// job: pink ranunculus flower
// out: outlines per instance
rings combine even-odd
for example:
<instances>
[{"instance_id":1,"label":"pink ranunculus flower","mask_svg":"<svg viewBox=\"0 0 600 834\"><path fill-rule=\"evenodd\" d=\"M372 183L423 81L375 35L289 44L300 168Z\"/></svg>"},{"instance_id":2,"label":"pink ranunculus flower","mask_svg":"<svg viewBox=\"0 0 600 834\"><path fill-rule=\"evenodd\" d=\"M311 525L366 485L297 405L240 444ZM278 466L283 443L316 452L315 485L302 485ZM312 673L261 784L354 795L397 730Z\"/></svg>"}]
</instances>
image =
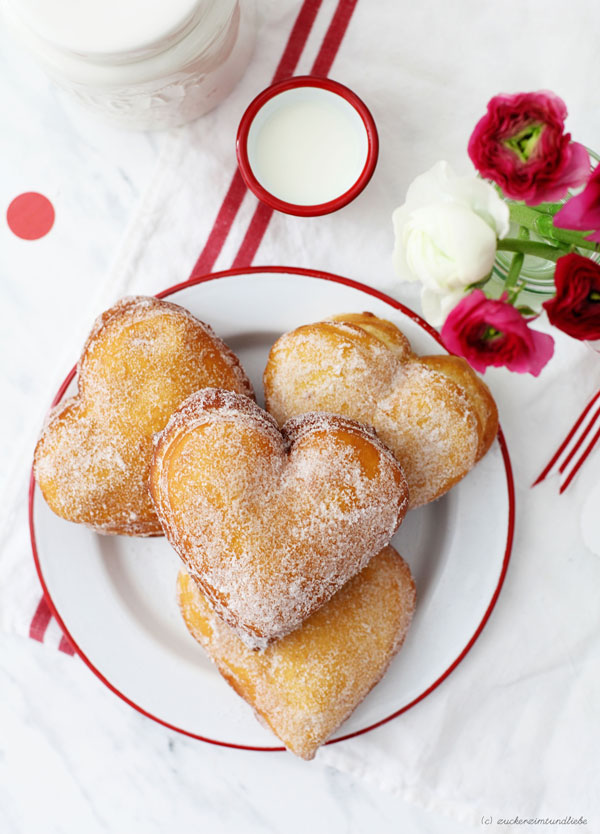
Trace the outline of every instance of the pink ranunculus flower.
<instances>
[{"instance_id":1,"label":"pink ranunculus flower","mask_svg":"<svg viewBox=\"0 0 600 834\"><path fill-rule=\"evenodd\" d=\"M504 94L493 97L488 104L487 113L477 124L469 140L468 151L471 159L482 176L498 184L506 197L535 205L545 201L555 201L563 198L569 189L582 185L590 174L590 162L588 153L584 146L571 140L570 134L564 132L564 122L567 112L565 103L551 91L512 94Z\"/></svg>"},{"instance_id":2,"label":"pink ranunculus flower","mask_svg":"<svg viewBox=\"0 0 600 834\"><path fill-rule=\"evenodd\" d=\"M513 371L537 376L553 355L554 343L552 337L529 328L527 321L514 307L506 302L506 293L499 299L488 299L481 290L475 290L467 296L449 313L441 332L445 345L452 353L465 357L475 370L484 372L488 366L504 366Z\"/></svg>"},{"instance_id":3,"label":"pink ranunculus flower","mask_svg":"<svg viewBox=\"0 0 600 834\"><path fill-rule=\"evenodd\" d=\"M587 236L588 240L600 243L600 165L597 165L584 190L578 195L569 199L554 217L554 224L559 227L583 231L593 230L594 233Z\"/></svg>"}]
</instances>

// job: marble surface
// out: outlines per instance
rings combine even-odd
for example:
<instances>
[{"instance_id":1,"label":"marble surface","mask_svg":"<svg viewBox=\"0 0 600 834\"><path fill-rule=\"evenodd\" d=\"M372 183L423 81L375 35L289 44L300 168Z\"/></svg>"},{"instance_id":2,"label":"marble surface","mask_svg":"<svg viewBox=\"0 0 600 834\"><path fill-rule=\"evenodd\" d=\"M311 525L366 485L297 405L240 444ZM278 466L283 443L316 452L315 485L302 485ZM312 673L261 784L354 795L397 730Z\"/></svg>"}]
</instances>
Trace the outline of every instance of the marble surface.
<instances>
[{"instance_id":1,"label":"marble surface","mask_svg":"<svg viewBox=\"0 0 600 834\"><path fill-rule=\"evenodd\" d=\"M0 439L0 454L11 474L28 455L48 402L73 358L72 342L65 343L64 335L79 327L81 341L99 307L107 271L117 252L123 231L134 208L148 184L166 133L129 133L106 127L71 103L9 38L5 29L0 26L0 101L7 118L0 133L2 222L0 226L0 270L3 301L0 340L2 355L13 359L2 368L12 393L12 407L3 417ZM56 209L56 221L49 235L35 241L23 241L11 233L4 219L6 208L14 196L35 190L50 198ZM35 321L35 327L27 327L28 320ZM10 484L10 475L1 485Z\"/></svg>"},{"instance_id":2,"label":"marble surface","mask_svg":"<svg viewBox=\"0 0 600 834\"><path fill-rule=\"evenodd\" d=\"M429 834L466 830L450 824L443 818L406 803L386 792L375 790L318 761L305 763L286 753L257 753L214 747L171 732L140 715L105 689L81 662L22 638L0 636L0 823L3 834L109 834L190 834L204 830L216 834L303 833L307 831L354 832L398 832L401 820L405 830Z\"/></svg>"}]
</instances>

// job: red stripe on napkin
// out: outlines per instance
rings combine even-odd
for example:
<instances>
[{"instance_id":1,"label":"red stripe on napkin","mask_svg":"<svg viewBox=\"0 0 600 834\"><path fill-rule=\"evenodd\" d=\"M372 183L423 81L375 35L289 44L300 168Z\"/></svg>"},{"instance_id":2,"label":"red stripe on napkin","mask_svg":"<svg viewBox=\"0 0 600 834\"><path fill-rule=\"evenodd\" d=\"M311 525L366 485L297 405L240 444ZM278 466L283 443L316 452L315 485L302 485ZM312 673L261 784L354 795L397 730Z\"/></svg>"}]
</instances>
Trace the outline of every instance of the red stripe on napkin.
<instances>
[{"instance_id":1,"label":"red stripe on napkin","mask_svg":"<svg viewBox=\"0 0 600 834\"><path fill-rule=\"evenodd\" d=\"M265 233L274 210L269 206L263 203L259 202L255 210L248 228L237 254L232 264L232 268L251 265L253 259Z\"/></svg>"},{"instance_id":2,"label":"red stripe on napkin","mask_svg":"<svg viewBox=\"0 0 600 834\"><path fill-rule=\"evenodd\" d=\"M60 651L64 652L65 654L73 656L76 653L68 639L63 635L61 639L58 647Z\"/></svg>"},{"instance_id":3,"label":"red stripe on napkin","mask_svg":"<svg viewBox=\"0 0 600 834\"><path fill-rule=\"evenodd\" d=\"M52 614L45 597L42 597L39 602L31 622L29 630L29 637L36 640L43 642L45 633L52 616Z\"/></svg>"},{"instance_id":4,"label":"red stripe on napkin","mask_svg":"<svg viewBox=\"0 0 600 834\"><path fill-rule=\"evenodd\" d=\"M311 72L315 75L327 76L338 51L350 21L358 0L340 0L337 7L319 52L313 64Z\"/></svg>"},{"instance_id":5,"label":"red stripe on napkin","mask_svg":"<svg viewBox=\"0 0 600 834\"><path fill-rule=\"evenodd\" d=\"M194 266L190 277L209 273L221 251L245 195L247 188L237 167L206 243ZM288 39L287 43L271 82L276 83L291 76L296 67L313 25L322 0L304 0Z\"/></svg>"},{"instance_id":6,"label":"red stripe on napkin","mask_svg":"<svg viewBox=\"0 0 600 834\"><path fill-rule=\"evenodd\" d=\"M346 31L358 0L339 0L337 7L311 70L311 74L325 76L329 73ZM232 265L233 269L251 265L260 244L263 238L274 210L259 201L247 231Z\"/></svg>"},{"instance_id":7,"label":"red stripe on napkin","mask_svg":"<svg viewBox=\"0 0 600 834\"><path fill-rule=\"evenodd\" d=\"M192 270L190 278L210 272L221 250L247 190L238 168L235 173L204 248L201 253Z\"/></svg>"},{"instance_id":8,"label":"red stripe on napkin","mask_svg":"<svg viewBox=\"0 0 600 834\"><path fill-rule=\"evenodd\" d=\"M43 643L47 629L52 618L52 613L45 597L41 597L31 622L29 632L29 637ZM59 644L58 649L68 655L74 655L75 651L67 638L62 634Z\"/></svg>"}]
</instances>

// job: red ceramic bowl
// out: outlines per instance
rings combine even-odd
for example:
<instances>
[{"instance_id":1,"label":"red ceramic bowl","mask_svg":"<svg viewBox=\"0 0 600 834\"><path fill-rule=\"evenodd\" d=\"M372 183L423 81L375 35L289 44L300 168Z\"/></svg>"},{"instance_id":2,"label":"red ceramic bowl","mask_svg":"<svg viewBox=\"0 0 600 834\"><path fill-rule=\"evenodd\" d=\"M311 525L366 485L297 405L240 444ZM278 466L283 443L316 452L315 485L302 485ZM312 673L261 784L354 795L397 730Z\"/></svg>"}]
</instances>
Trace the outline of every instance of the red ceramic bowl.
<instances>
[{"instance_id":1,"label":"red ceramic bowl","mask_svg":"<svg viewBox=\"0 0 600 834\"><path fill-rule=\"evenodd\" d=\"M281 212L301 216L315 216L334 212L351 202L367 185L376 167L379 146L377 130L372 115L362 100L347 87L330 79L311 76L300 76L269 86L253 100L242 117L237 134L237 157L241 174L249 189L264 203ZM304 199L289 199L291 186L273 187L278 173L285 179L292 169L304 195ZM308 158L305 151L309 147L324 155L316 163L321 165L325 178L316 175L312 157ZM287 145L284 139L277 143L273 131L274 118L279 119L278 141L287 135L293 140ZM326 179L330 168L338 180L328 185ZM336 140L342 138L340 153L336 153ZM282 133L281 117L289 119ZM265 137L265 130L271 130L270 145ZM266 176L265 159L271 172ZM349 149L351 154L344 156L343 149ZM352 161L344 168L346 157ZM316 199L310 198L312 187Z\"/></svg>"}]
</instances>

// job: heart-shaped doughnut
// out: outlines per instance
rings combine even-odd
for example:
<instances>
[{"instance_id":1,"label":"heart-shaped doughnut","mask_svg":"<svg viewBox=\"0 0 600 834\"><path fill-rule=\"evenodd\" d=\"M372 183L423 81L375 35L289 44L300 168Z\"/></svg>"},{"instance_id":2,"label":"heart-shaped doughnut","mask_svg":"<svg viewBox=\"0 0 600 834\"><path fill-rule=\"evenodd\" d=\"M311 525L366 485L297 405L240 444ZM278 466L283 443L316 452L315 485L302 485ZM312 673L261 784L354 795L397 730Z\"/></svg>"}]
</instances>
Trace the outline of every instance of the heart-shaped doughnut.
<instances>
[{"instance_id":1,"label":"heart-shaped doughnut","mask_svg":"<svg viewBox=\"0 0 600 834\"><path fill-rule=\"evenodd\" d=\"M389 542L407 509L407 487L400 465L372 431L347 418L322 414L305 415L278 429L274 420L247 397L218 389L206 389L191 396L172 416L157 444L151 470L150 491L165 533L214 609L238 632L249 648L261 648L294 629L367 564L370 558Z\"/></svg>"},{"instance_id":2,"label":"heart-shaped doughnut","mask_svg":"<svg viewBox=\"0 0 600 834\"><path fill-rule=\"evenodd\" d=\"M317 749L351 713L383 675L395 653L400 649L411 621L415 604L415 589L409 568L392 547L386 547L370 561L367 566L296 630L259 653L247 648L232 629L215 616L194 582L184 570L178 576L178 600L184 620L190 632L206 650L224 678L293 753L307 759L313 758Z\"/></svg>"},{"instance_id":3,"label":"heart-shaped doughnut","mask_svg":"<svg viewBox=\"0 0 600 834\"><path fill-rule=\"evenodd\" d=\"M100 532L133 535L162 535L162 530L148 492L149 469L153 451L153 435L164 428L170 415L189 394L204 386L217 385L252 396L252 388L235 355L211 330L182 307L150 297L132 297L121 300L97 319L87 340L78 367L78 393L58 405L51 413L35 450L34 473L46 501L55 513L68 520L85 524Z\"/></svg>"},{"instance_id":4,"label":"heart-shaped doughnut","mask_svg":"<svg viewBox=\"0 0 600 834\"><path fill-rule=\"evenodd\" d=\"M497 409L488 388L462 358L448 355L415 356L407 339L396 326L369 313L336 316L329 320L301 327L280 337L271 350L264 374L266 407L281 425L291 417L310 411L321 410L345 415L374 427L379 437L393 451L403 468L409 487L410 507L423 505L442 495L467 474L489 448L496 434L498 425Z\"/></svg>"}]
</instances>

